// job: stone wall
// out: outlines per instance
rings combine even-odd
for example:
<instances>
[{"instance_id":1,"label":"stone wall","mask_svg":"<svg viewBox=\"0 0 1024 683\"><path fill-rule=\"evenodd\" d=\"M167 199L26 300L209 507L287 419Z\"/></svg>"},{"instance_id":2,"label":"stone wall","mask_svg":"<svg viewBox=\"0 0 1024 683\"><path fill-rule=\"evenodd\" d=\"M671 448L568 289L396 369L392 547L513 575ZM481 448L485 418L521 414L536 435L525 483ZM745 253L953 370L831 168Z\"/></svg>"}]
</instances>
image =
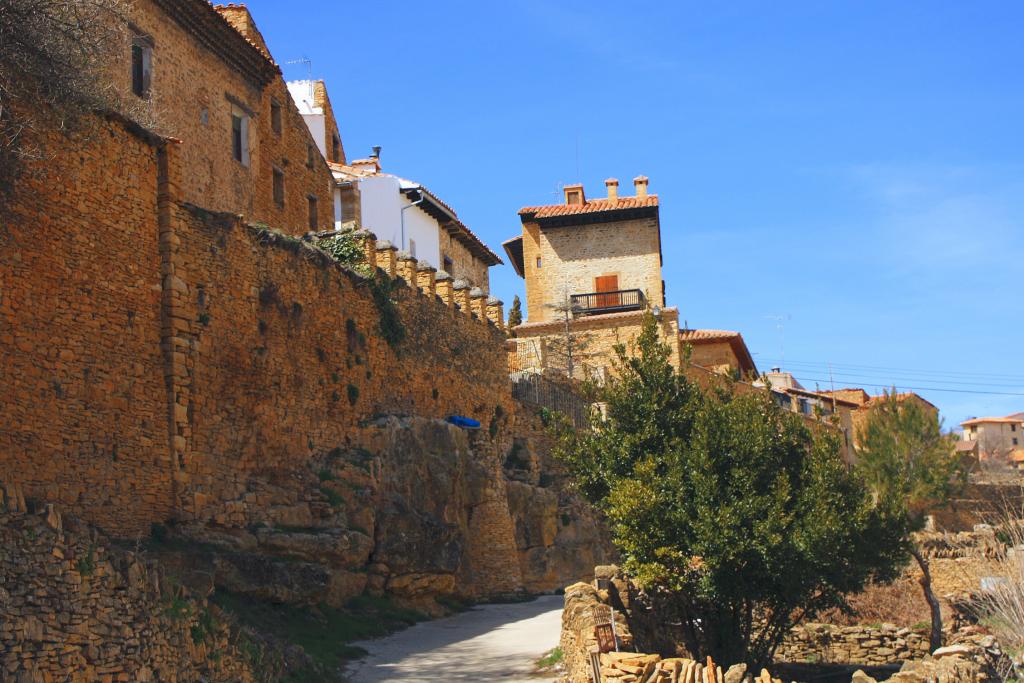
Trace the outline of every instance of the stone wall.
<instances>
[{"instance_id":1,"label":"stone wall","mask_svg":"<svg viewBox=\"0 0 1024 683\"><path fill-rule=\"evenodd\" d=\"M443 267L445 257L450 259L452 263L450 274L455 278L464 278L485 291L489 292L489 268L485 262L473 255L466 246L449 232L442 230L439 239L440 243L441 263L438 268Z\"/></svg>"},{"instance_id":2,"label":"stone wall","mask_svg":"<svg viewBox=\"0 0 1024 683\"><path fill-rule=\"evenodd\" d=\"M929 640L927 631L917 631L889 624L877 626L839 626L809 623L799 627L791 633L777 651L776 661L792 663L836 663L874 666L894 663L921 658L929 654Z\"/></svg>"},{"instance_id":3,"label":"stone wall","mask_svg":"<svg viewBox=\"0 0 1024 683\"><path fill-rule=\"evenodd\" d=\"M185 203L179 147L117 121L102 121L89 139L63 140L79 150L36 169L22 180L0 228L0 340L0 367L8 393L0 423L0 475L24 485L29 496L59 503L118 536L139 535L171 517L201 518L220 504L239 498L249 471L287 469L347 443L361 420L383 412L433 417L462 413L488 423L496 411L510 412L511 401L500 321L500 306L449 287L440 295L415 280L415 262L404 264L405 278L365 279L341 268L324 254L293 239L244 224L236 217L209 213ZM386 340L380 323L385 310L404 337ZM382 263L393 276L398 273L393 251L383 250Z\"/></svg>"},{"instance_id":4,"label":"stone wall","mask_svg":"<svg viewBox=\"0 0 1024 683\"><path fill-rule=\"evenodd\" d=\"M538 418L511 400L500 303L418 268L416 262L364 235L368 260L379 268L376 278L361 277L300 240L193 206L183 197L179 146L112 119L88 140L72 140L79 153L60 157L20 184L13 210L0 227L0 370L10 391L0 419L0 477L22 486L29 497L58 504L120 538L146 537L154 526L172 524L183 536L219 547L208 559L223 586L267 586L265 598L339 603L366 588L417 598L453 592L476 597L520 590L552 590L605 559L606 541L597 516L555 480ZM422 531L424 557L402 565L401 529ZM476 418L483 424L471 443L439 419L455 414ZM431 542L435 532L457 544Z\"/></svg>"},{"instance_id":5,"label":"stone wall","mask_svg":"<svg viewBox=\"0 0 1024 683\"><path fill-rule=\"evenodd\" d=\"M209 518L219 502L234 501L246 494L246 481L253 472L291 469L333 449L355 445L359 423L378 414L396 414L438 418L458 413L488 424L496 412L510 412L511 399L500 330L445 303L400 279L369 280L343 269L321 253L297 241L244 225L233 218L181 207L175 267L182 284L173 314L177 326L173 344L181 349L180 372L175 374L176 431L184 439L180 451L181 506L194 518ZM405 332L403 339L387 339L381 327L385 314ZM384 312L389 300L395 300L392 314Z\"/></svg>"},{"instance_id":6,"label":"stone wall","mask_svg":"<svg viewBox=\"0 0 1024 683\"><path fill-rule=\"evenodd\" d=\"M168 581L154 565L138 555L108 547L104 540L83 524L62 517L51 508L38 515L25 513L23 498L12 485L0 490L0 659L0 679L28 683L55 681L82 683L122 681L212 682L235 683L268 680L256 672L236 647L236 637L203 600L194 599Z\"/></svg>"},{"instance_id":7,"label":"stone wall","mask_svg":"<svg viewBox=\"0 0 1024 683\"><path fill-rule=\"evenodd\" d=\"M112 533L128 534L149 528L150 521L166 519L174 511L161 340L161 267L156 195L158 167L153 138L128 132L118 121L98 121L89 136L55 141L76 150L30 170L18 182L16 199L0 217L0 384L5 388L0 413L0 479L21 483L29 495L89 514Z\"/></svg>"}]
</instances>

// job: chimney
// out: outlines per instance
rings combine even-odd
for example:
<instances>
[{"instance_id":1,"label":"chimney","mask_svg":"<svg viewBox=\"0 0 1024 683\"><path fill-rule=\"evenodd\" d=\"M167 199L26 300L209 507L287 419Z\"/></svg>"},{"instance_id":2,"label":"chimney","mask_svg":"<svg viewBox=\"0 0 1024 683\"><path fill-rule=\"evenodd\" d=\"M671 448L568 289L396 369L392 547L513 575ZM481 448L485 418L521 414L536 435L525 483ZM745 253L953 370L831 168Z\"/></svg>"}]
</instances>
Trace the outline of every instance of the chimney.
<instances>
[{"instance_id":1,"label":"chimney","mask_svg":"<svg viewBox=\"0 0 1024 683\"><path fill-rule=\"evenodd\" d=\"M584 191L582 184L575 184L571 185L567 185L563 187L566 205L582 205L586 203Z\"/></svg>"},{"instance_id":2,"label":"chimney","mask_svg":"<svg viewBox=\"0 0 1024 683\"><path fill-rule=\"evenodd\" d=\"M607 190L607 200L614 201L618 199L618 180L614 178L605 179L605 183Z\"/></svg>"},{"instance_id":3,"label":"chimney","mask_svg":"<svg viewBox=\"0 0 1024 683\"><path fill-rule=\"evenodd\" d=\"M645 176L638 176L633 179L635 190L635 194L638 199L646 199L648 195L648 178Z\"/></svg>"}]
</instances>

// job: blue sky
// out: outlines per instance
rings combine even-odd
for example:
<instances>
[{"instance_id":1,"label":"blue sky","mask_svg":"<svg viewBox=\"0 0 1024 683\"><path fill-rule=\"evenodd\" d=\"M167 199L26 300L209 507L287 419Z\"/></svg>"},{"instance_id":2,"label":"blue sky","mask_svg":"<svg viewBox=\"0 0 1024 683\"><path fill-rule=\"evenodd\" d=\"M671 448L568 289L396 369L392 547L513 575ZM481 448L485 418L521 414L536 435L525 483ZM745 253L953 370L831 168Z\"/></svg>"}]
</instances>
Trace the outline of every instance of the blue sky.
<instances>
[{"instance_id":1,"label":"blue sky","mask_svg":"<svg viewBox=\"0 0 1024 683\"><path fill-rule=\"evenodd\" d=\"M829 362L835 384L913 387L942 409L948 427L969 416L1024 411L1024 135L1024 41L1019 40L1024 5L1014 2L831 2L631 3L533 1L404 3L248 0L256 20L288 79L306 78L306 66L284 63L309 57L314 78L326 79L350 159L381 145L384 169L420 181L439 194L492 249L519 232L518 208L558 200L558 184L582 181L591 195L602 196L604 178L614 176L631 193L631 177L644 173L659 196L668 298L691 326L741 330L760 368L783 365L810 386L829 386ZM524 287L506 265L492 270L492 290L507 302Z\"/></svg>"}]
</instances>

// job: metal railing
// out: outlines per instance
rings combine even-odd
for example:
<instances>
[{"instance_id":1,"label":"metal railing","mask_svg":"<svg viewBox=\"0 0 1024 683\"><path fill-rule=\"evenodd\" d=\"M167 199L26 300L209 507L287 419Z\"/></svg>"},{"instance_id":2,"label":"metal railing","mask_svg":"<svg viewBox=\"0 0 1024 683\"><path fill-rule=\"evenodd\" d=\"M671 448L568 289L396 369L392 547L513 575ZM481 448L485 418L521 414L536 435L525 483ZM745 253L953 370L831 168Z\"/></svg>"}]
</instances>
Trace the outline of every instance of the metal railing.
<instances>
[{"instance_id":1,"label":"metal railing","mask_svg":"<svg viewBox=\"0 0 1024 683\"><path fill-rule=\"evenodd\" d=\"M512 375L512 394L515 399L565 415L576 428L583 429L590 424L591 404L582 398L569 384L554 381L540 373L519 372Z\"/></svg>"},{"instance_id":2,"label":"metal railing","mask_svg":"<svg viewBox=\"0 0 1024 683\"><path fill-rule=\"evenodd\" d=\"M575 314L583 316L605 313L638 310L645 308L645 298L641 289L629 289L571 295L571 303Z\"/></svg>"}]
</instances>

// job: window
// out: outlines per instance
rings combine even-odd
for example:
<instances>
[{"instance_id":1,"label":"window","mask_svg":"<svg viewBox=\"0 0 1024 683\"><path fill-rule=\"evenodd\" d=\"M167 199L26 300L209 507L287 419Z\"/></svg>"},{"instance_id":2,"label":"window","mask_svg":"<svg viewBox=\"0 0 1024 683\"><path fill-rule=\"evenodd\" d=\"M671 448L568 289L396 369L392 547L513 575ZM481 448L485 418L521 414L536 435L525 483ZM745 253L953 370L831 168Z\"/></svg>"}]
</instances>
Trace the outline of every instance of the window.
<instances>
[{"instance_id":1,"label":"window","mask_svg":"<svg viewBox=\"0 0 1024 683\"><path fill-rule=\"evenodd\" d=\"M313 195L309 195L307 198L308 204L308 221L310 230L317 230L318 226L318 202L317 197Z\"/></svg>"},{"instance_id":2,"label":"window","mask_svg":"<svg viewBox=\"0 0 1024 683\"><path fill-rule=\"evenodd\" d=\"M283 207L285 202L284 173L281 169L275 167L273 170L273 183L272 187L273 193L273 200L278 207Z\"/></svg>"},{"instance_id":3,"label":"window","mask_svg":"<svg viewBox=\"0 0 1024 683\"><path fill-rule=\"evenodd\" d=\"M1012 440L1013 446L1018 446L1018 438L1014 437Z\"/></svg>"},{"instance_id":4,"label":"window","mask_svg":"<svg viewBox=\"0 0 1024 683\"><path fill-rule=\"evenodd\" d=\"M341 143L339 138L336 134L332 134L332 160L336 163L342 163L341 156Z\"/></svg>"},{"instance_id":5,"label":"window","mask_svg":"<svg viewBox=\"0 0 1024 683\"><path fill-rule=\"evenodd\" d=\"M808 399L800 398L799 401L799 410L802 414L807 415L811 415L811 405Z\"/></svg>"},{"instance_id":6,"label":"window","mask_svg":"<svg viewBox=\"0 0 1024 683\"><path fill-rule=\"evenodd\" d=\"M313 144L307 144L307 153L306 166L309 168L313 168L315 163L315 159L316 149Z\"/></svg>"},{"instance_id":7,"label":"window","mask_svg":"<svg viewBox=\"0 0 1024 683\"><path fill-rule=\"evenodd\" d=\"M453 270L453 263L452 259L447 256L443 257L443 269L447 274L452 274Z\"/></svg>"},{"instance_id":8,"label":"window","mask_svg":"<svg viewBox=\"0 0 1024 683\"><path fill-rule=\"evenodd\" d=\"M276 100L271 99L271 126L274 133L280 135L282 128L282 111L281 104Z\"/></svg>"},{"instance_id":9,"label":"window","mask_svg":"<svg viewBox=\"0 0 1024 683\"><path fill-rule=\"evenodd\" d=\"M152 43L146 36L135 36L132 41L131 52L132 93L141 98L148 98L150 93L152 61Z\"/></svg>"},{"instance_id":10,"label":"window","mask_svg":"<svg viewBox=\"0 0 1024 683\"><path fill-rule=\"evenodd\" d=\"M249 121L249 117L244 111L233 105L231 114L232 134L232 149L234 159L245 166L249 166L249 147L248 143Z\"/></svg>"},{"instance_id":11,"label":"window","mask_svg":"<svg viewBox=\"0 0 1024 683\"><path fill-rule=\"evenodd\" d=\"M583 194L581 190L570 190L566 193L567 205L583 205Z\"/></svg>"},{"instance_id":12,"label":"window","mask_svg":"<svg viewBox=\"0 0 1024 683\"><path fill-rule=\"evenodd\" d=\"M411 239L409 239L409 251L412 257L416 258L416 245L415 240Z\"/></svg>"},{"instance_id":13,"label":"window","mask_svg":"<svg viewBox=\"0 0 1024 683\"><path fill-rule=\"evenodd\" d=\"M540 256L536 256L536 269L540 269L542 265L542 260Z\"/></svg>"},{"instance_id":14,"label":"window","mask_svg":"<svg viewBox=\"0 0 1024 683\"><path fill-rule=\"evenodd\" d=\"M1017 426L1016 424L1011 424L1011 432L1016 432Z\"/></svg>"}]
</instances>

